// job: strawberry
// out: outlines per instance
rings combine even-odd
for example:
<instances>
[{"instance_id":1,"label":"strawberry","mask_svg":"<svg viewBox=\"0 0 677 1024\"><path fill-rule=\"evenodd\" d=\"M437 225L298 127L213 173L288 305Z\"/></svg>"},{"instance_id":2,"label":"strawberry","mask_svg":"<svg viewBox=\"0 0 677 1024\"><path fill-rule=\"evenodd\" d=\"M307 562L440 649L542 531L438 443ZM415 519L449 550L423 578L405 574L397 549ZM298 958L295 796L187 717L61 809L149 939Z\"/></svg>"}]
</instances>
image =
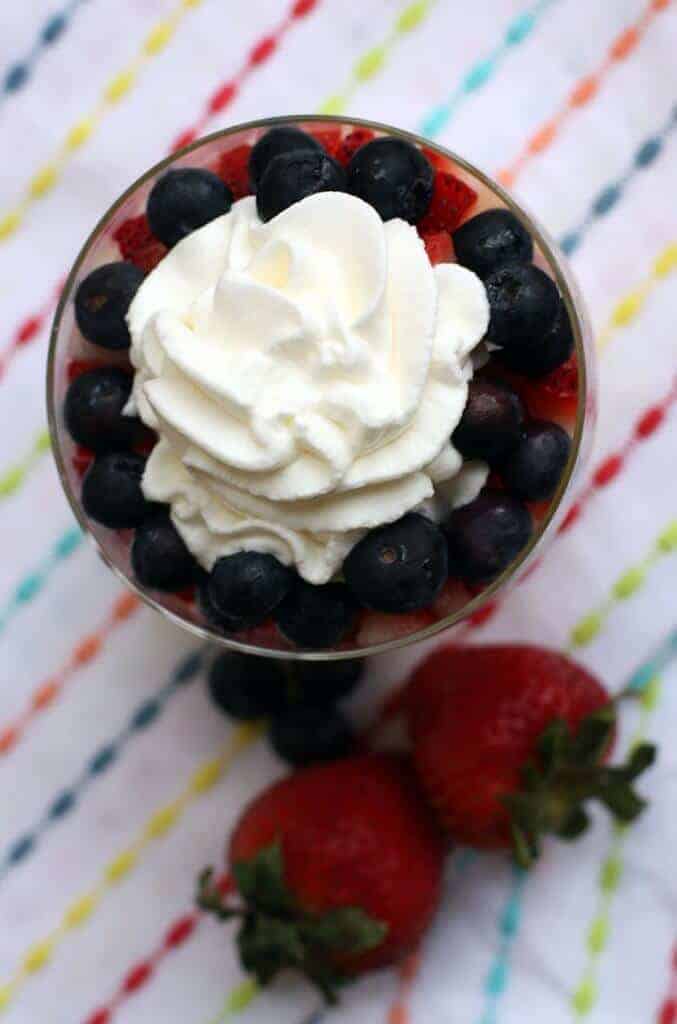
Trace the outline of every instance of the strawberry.
<instances>
[{"instance_id":1,"label":"strawberry","mask_svg":"<svg viewBox=\"0 0 677 1024\"><path fill-rule=\"evenodd\" d=\"M454 252L453 243L450 234L446 231L426 231L420 230L419 233L426 249L426 252L430 261L434 265L444 262L452 262L454 259Z\"/></svg>"},{"instance_id":2,"label":"strawberry","mask_svg":"<svg viewBox=\"0 0 677 1024\"><path fill-rule=\"evenodd\" d=\"M312 130L310 133L315 140L323 147L329 156L336 158L341 146L342 138L342 132L341 128L326 127Z\"/></svg>"},{"instance_id":3,"label":"strawberry","mask_svg":"<svg viewBox=\"0 0 677 1024\"><path fill-rule=\"evenodd\" d=\"M347 166L355 153L359 149L375 138L374 132L369 129L363 128L356 128L345 137L338 148L336 154L336 158L343 166Z\"/></svg>"},{"instance_id":4,"label":"strawberry","mask_svg":"<svg viewBox=\"0 0 677 1024\"><path fill-rule=\"evenodd\" d=\"M523 381L522 394L531 415L536 418L566 421L575 418L578 401L578 366L575 352L566 362L545 376L533 381Z\"/></svg>"},{"instance_id":5,"label":"strawberry","mask_svg":"<svg viewBox=\"0 0 677 1024\"><path fill-rule=\"evenodd\" d=\"M114 233L113 238L118 244L123 259L128 260L133 263L141 270L146 273L150 273L159 263L167 253L167 248L152 234L146 215L142 215L128 219L121 223Z\"/></svg>"},{"instance_id":6,"label":"strawberry","mask_svg":"<svg viewBox=\"0 0 677 1024\"><path fill-rule=\"evenodd\" d=\"M86 372L99 367L99 364L91 360L83 360L73 359L68 362L66 369L67 378L70 383Z\"/></svg>"},{"instance_id":7,"label":"strawberry","mask_svg":"<svg viewBox=\"0 0 677 1024\"><path fill-rule=\"evenodd\" d=\"M226 184L232 192L235 201L252 193L249 174L249 159L252 147L248 145L240 145L222 154L215 172Z\"/></svg>"},{"instance_id":8,"label":"strawberry","mask_svg":"<svg viewBox=\"0 0 677 1024\"><path fill-rule=\"evenodd\" d=\"M81 445L78 444L72 457L72 465L79 478L82 479L94 460L95 456L93 451Z\"/></svg>"},{"instance_id":9,"label":"strawberry","mask_svg":"<svg viewBox=\"0 0 677 1024\"><path fill-rule=\"evenodd\" d=\"M239 918L241 923L237 939L242 965L264 986L287 967L299 970L322 991L328 1002L335 1002L337 986L355 975L400 961L418 945L439 902L445 843L420 794L409 766L400 758L383 754L366 754L307 769L283 779L266 789L244 812L232 835L229 848L230 869L240 898L234 906L215 889L210 870L202 874L198 892L199 905L222 919Z\"/></svg>"},{"instance_id":10,"label":"strawberry","mask_svg":"<svg viewBox=\"0 0 677 1024\"><path fill-rule=\"evenodd\" d=\"M478 197L476 192L462 180L453 174L438 170L435 174L432 199L427 212L418 224L419 230L423 232L444 230L451 233L457 228L465 214L474 206Z\"/></svg>"},{"instance_id":11,"label":"strawberry","mask_svg":"<svg viewBox=\"0 0 677 1024\"><path fill-rule=\"evenodd\" d=\"M428 147L422 146L421 151L435 169L448 168L449 166L449 161L439 152Z\"/></svg>"},{"instance_id":12,"label":"strawberry","mask_svg":"<svg viewBox=\"0 0 677 1024\"><path fill-rule=\"evenodd\" d=\"M597 678L564 655L534 646L446 647L436 650L415 672L409 684L406 711L418 776L443 825L458 842L481 848L513 848L519 863L527 867L539 853L540 838L547 833L575 839L589 824L583 805L587 799L598 798L621 823L631 822L645 806L631 784L654 759L655 749L645 743L635 749L626 765L612 768L604 766L615 736L616 707Z\"/></svg>"}]
</instances>

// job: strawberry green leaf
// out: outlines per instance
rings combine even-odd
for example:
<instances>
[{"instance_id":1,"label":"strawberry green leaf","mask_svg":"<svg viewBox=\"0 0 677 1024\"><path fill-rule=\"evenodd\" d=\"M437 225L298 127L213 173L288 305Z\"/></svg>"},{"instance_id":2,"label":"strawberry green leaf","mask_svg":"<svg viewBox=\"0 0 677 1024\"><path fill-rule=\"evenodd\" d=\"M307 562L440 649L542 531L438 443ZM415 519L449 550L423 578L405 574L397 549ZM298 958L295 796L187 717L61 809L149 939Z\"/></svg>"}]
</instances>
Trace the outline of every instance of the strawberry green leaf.
<instances>
[{"instance_id":1,"label":"strawberry green leaf","mask_svg":"<svg viewBox=\"0 0 677 1024\"><path fill-rule=\"evenodd\" d=\"M233 864L232 873L244 906L240 908L227 907L208 870L201 876L198 891L198 904L224 921L237 917L243 920L236 939L242 965L263 986L269 983L284 969L299 970L317 987L329 1003L337 1002L337 988L347 980L340 969L345 958L362 954L379 946L387 935L388 925L370 917L359 907L339 907L320 913L309 912L300 907L285 883L283 851L280 844L276 843L260 850L252 859Z\"/></svg>"},{"instance_id":2,"label":"strawberry green leaf","mask_svg":"<svg viewBox=\"0 0 677 1024\"><path fill-rule=\"evenodd\" d=\"M233 874L237 888L243 900L250 906L272 914L282 914L291 912L294 908L294 902L287 888L284 878L282 849L278 842L260 851L255 857L248 861L241 861L233 866Z\"/></svg>"},{"instance_id":3,"label":"strawberry green leaf","mask_svg":"<svg viewBox=\"0 0 677 1024\"><path fill-rule=\"evenodd\" d=\"M309 918L302 928L306 941L328 950L354 955L366 952L378 946L384 939L388 930L387 925L372 919L362 910L356 907L344 907Z\"/></svg>"},{"instance_id":4,"label":"strawberry green leaf","mask_svg":"<svg viewBox=\"0 0 677 1024\"><path fill-rule=\"evenodd\" d=\"M214 872L208 868L201 873L198 880L197 903L200 908L206 912L211 913L219 919L225 921L242 916L242 911L237 908L231 908L224 902L224 898L218 887L213 881Z\"/></svg>"},{"instance_id":5,"label":"strawberry green leaf","mask_svg":"<svg viewBox=\"0 0 677 1024\"><path fill-rule=\"evenodd\" d=\"M604 760L611 743L616 726L614 705L591 715L581 723L575 736L571 735L568 724L556 720L544 731L537 745L537 756L523 768L520 790L500 798L511 817L514 856L521 867L529 867L539 854L540 836L553 834L568 840L576 839L588 828L589 820L584 806L588 800L597 799L621 825L636 821L647 803L633 788L634 781L655 762L656 748L647 743L636 745L625 764L607 767Z\"/></svg>"},{"instance_id":6,"label":"strawberry green leaf","mask_svg":"<svg viewBox=\"0 0 677 1024\"><path fill-rule=\"evenodd\" d=\"M657 749L655 745L647 743L641 743L636 746L632 752L626 768L627 777L629 781L633 781L646 770L654 765L657 757Z\"/></svg>"},{"instance_id":7,"label":"strawberry green leaf","mask_svg":"<svg viewBox=\"0 0 677 1024\"><path fill-rule=\"evenodd\" d=\"M601 762L612 741L616 725L616 716L615 707L610 706L588 716L582 723L574 740L572 750L574 758L580 763L597 764Z\"/></svg>"},{"instance_id":8,"label":"strawberry green leaf","mask_svg":"<svg viewBox=\"0 0 677 1024\"><path fill-rule=\"evenodd\" d=\"M285 921L263 914L253 914L248 916L238 935L238 947L242 964L246 971L253 974L261 985L267 985L283 969L303 966L305 956L305 946L299 934L298 927L292 922Z\"/></svg>"},{"instance_id":9,"label":"strawberry green leaf","mask_svg":"<svg viewBox=\"0 0 677 1024\"><path fill-rule=\"evenodd\" d=\"M565 818L558 830L557 835L561 838L570 841L576 840L587 830L590 824L590 820L589 816L583 808L579 806L574 808L569 816Z\"/></svg>"}]
</instances>

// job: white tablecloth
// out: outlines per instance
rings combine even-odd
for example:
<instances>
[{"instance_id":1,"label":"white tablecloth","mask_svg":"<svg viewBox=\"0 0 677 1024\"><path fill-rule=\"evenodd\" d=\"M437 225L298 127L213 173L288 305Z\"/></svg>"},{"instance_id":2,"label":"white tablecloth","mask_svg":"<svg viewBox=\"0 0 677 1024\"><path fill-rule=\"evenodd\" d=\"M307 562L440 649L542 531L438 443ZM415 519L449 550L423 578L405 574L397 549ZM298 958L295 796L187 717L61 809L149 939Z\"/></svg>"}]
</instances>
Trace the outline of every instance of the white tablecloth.
<instances>
[{"instance_id":1,"label":"white tablecloth","mask_svg":"<svg viewBox=\"0 0 677 1024\"><path fill-rule=\"evenodd\" d=\"M145 846L133 871L105 892L82 926L57 932L48 964L34 951L32 972L17 977L15 969L33 943L51 935L71 902L90 891L111 859L134 842L150 815L180 793L194 768L227 738L230 726L210 707L202 677L173 697L153 725L127 740L116 762L85 786L76 805L44 830L32 853L0 878L0 982L17 979L3 1015L8 1024L77 1024L112 997L129 967L154 951L168 925L190 908L195 874L205 864L219 860L227 831L243 802L282 769L262 742L238 760L229 775L189 806L174 827ZM588 964L587 933L598 901L600 869L612 841L609 824L603 819L575 850L553 843L519 896L520 926L502 937L497 923L514 884L509 863L497 857L451 866L445 904L422 953L422 965L410 997L413 1024L563 1023L572 1020L571 998ZM280 23L288 7L280 0L206 1L187 11L169 47L139 70L137 86L105 114L91 139L65 164L58 186L26 210L24 226L0 246L2 339L45 302L101 212L129 181L163 154L179 130L194 121L215 87L236 72L252 44ZM31 718L21 742L0 759L0 835L2 850L41 821L51 800L80 777L90 756L120 732L139 703L157 692L192 641L145 609L112 632L97 658L74 674L53 707ZM578 617L604 603L621 571L642 561L677 510L674 418L632 452L621 477L592 498L580 523L554 545L545 567L524 583L476 640L522 640L562 646ZM1 637L2 724L16 721L39 683L52 676L82 637L99 628L120 588L86 544L51 568L39 594L16 610L11 595L18 582L45 565L55 541L73 522L48 456L0 506L0 595L10 602ZM653 803L621 851L625 870L609 901L609 941L596 960L598 996L587 1018L595 1024L654 1023L669 988L671 951L677 929L677 756L677 669L664 671L662 700L647 729L662 746L660 763L643 784ZM555 143L528 164L516 185L517 193L557 237L580 223L602 187L624 176L640 143L665 125L677 98L677 9L658 11L634 53L607 71L597 99L572 114ZM511 161L537 127L552 118L575 83L599 65L612 41L650 5L641 0L559 0L545 7L531 36L498 57L492 77L460 104L438 138L491 172ZM35 55L31 80L13 95L0 95L0 209L9 210L73 124L96 105L104 85L134 57L151 28L173 9L169 0L90 0L75 8L64 36ZM392 42L382 70L355 88L348 112L416 129L431 108L448 98L478 58L493 54L511 20L523 10L519 0L439 1L417 29ZM282 36L277 54L243 80L239 96L210 127L276 113L310 111L346 85L356 58L388 38L402 4L387 0L355 4L326 0ZM677 239L677 145L668 138L658 159L629 179L618 204L587 231L573 262L597 329L602 330L618 300L645 280L655 257ZM600 419L593 464L624 444L639 413L668 392L677 361L675 277L658 279L641 312L616 332L601 363ZM242 980L227 933L207 920L115 1014L119 1023L205 1024L217 1014L228 991ZM601 633L579 656L615 689L675 624L675 559L658 558L637 595L611 608ZM45 330L15 356L1 381L0 471L23 457L44 422L43 383L47 339ZM0 70L28 53L54 1L31 0L0 11ZM398 986L394 972L382 972L349 990L335 1021L384 1022ZM285 982L253 1003L242 1020L296 1024L316 1006L316 997L301 985ZM381 689L401 678L424 651L420 648L373 662L370 685L354 703L357 718L367 715ZM486 978L498 955L497 999L487 1002ZM634 707L624 714L628 736L639 717Z\"/></svg>"}]
</instances>

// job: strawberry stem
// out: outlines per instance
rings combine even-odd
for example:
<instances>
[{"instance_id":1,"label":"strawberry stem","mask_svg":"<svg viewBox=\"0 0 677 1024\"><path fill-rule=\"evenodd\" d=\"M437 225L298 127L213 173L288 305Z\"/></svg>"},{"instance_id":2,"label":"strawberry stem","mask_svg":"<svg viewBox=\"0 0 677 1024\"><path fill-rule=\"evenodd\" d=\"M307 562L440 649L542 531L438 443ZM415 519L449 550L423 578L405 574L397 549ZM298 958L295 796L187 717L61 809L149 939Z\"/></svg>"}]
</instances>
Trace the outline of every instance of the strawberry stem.
<instances>
[{"instance_id":1,"label":"strawberry stem","mask_svg":"<svg viewBox=\"0 0 677 1024\"><path fill-rule=\"evenodd\" d=\"M634 789L634 781L655 762L656 748L650 743L637 744L623 765L605 766L604 759L611 745L616 728L617 709L616 701L585 719L574 736L567 723L559 720L552 723L538 741L538 757L524 768L522 789L502 799L510 814L514 857L522 868L529 868L540 854L542 836L550 833L571 842L581 836L589 826L589 818L583 804L595 798L609 811L617 822L626 825L636 820L646 806L646 802Z\"/></svg>"}]
</instances>

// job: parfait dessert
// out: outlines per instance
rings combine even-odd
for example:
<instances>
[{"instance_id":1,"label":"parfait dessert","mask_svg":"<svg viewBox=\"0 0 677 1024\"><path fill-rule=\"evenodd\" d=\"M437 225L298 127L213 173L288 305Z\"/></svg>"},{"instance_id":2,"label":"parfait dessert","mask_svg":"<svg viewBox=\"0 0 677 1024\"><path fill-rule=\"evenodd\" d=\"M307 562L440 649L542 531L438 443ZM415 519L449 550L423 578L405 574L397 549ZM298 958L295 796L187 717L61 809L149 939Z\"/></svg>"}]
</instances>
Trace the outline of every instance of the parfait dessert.
<instances>
[{"instance_id":1,"label":"parfait dessert","mask_svg":"<svg viewBox=\"0 0 677 1024\"><path fill-rule=\"evenodd\" d=\"M62 477L76 513L109 561L144 598L189 627L244 650L298 657L345 657L418 638L461 620L516 573L560 507L579 453L587 393L582 324L564 270L540 231L478 172L421 140L383 127L325 119L279 120L214 135L152 170L112 208L87 244L66 287L54 330L49 369L50 420Z\"/></svg>"}]
</instances>

